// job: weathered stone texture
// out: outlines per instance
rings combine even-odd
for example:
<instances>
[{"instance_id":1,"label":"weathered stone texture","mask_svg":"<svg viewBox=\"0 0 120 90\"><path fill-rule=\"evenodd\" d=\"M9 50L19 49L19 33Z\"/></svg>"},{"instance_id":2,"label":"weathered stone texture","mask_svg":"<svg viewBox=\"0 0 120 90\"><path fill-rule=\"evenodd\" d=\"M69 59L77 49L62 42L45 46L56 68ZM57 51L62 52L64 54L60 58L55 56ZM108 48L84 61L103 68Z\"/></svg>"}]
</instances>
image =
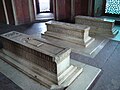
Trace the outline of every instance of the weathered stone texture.
<instances>
[{"instance_id":1,"label":"weathered stone texture","mask_svg":"<svg viewBox=\"0 0 120 90\"><path fill-rule=\"evenodd\" d=\"M110 21L107 20L94 17L84 16L76 16L75 19L75 23L77 24L90 26L90 34L97 34L102 35L106 37L111 37L116 36L114 35L118 33L116 31L112 31L112 30L114 26L115 20L108 20Z\"/></svg>"},{"instance_id":2,"label":"weathered stone texture","mask_svg":"<svg viewBox=\"0 0 120 90\"><path fill-rule=\"evenodd\" d=\"M44 34L50 36L64 40L74 43L79 44L86 47L94 41L94 38L91 38L89 35L89 31L90 27L85 25L80 25L67 23L54 21L50 21L46 23L47 27L47 32Z\"/></svg>"}]
</instances>

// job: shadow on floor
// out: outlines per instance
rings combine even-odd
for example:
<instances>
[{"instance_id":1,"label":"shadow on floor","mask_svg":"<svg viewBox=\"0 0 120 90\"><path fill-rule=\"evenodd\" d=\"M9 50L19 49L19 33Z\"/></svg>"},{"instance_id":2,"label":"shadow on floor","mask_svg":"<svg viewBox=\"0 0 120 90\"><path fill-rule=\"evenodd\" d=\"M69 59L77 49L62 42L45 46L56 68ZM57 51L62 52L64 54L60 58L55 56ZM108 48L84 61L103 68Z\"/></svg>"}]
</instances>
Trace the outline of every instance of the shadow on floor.
<instances>
[{"instance_id":1,"label":"shadow on floor","mask_svg":"<svg viewBox=\"0 0 120 90\"><path fill-rule=\"evenodd\" d=\"M22 89L9 79L4 75L1 73L0 74L0 90L22 90Z\"/></svg>"}]
</instances>

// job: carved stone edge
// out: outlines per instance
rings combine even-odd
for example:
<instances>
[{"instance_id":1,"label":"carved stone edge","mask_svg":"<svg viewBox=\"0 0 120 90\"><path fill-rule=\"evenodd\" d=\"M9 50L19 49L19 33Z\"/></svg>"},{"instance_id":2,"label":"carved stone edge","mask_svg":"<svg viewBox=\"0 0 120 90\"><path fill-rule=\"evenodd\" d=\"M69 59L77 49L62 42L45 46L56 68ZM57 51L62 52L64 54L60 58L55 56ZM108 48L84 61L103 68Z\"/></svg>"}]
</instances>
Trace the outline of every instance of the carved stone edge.
<instances>
[{"instance_id":1,"label":"carved stone edge","mask_svg":"<svg viewBox=\"0 0 120 90\"><path fill-rule=\"evenodd\" d=\"M95 17L85 16L77 16L75 17L76 21L78 19L83 19L96 21L103 22L112 23L110 22L114 23L115 23L115 20L111 21L109 21L109 22L104 20L105 19Z\"/></svg>"},{"instance_id":2,"label":"carved stone edge","mask_svg":"<svg viewBox=\"0 0 120 90\"><path fill-rule=\"evenodd\" d=\"M53 45L52 43L42 38L38 39L38 38L34 38L34 37L16 31L11 31L4 34L2 34L0 35L0 39L1 37L7 39L11 40L11 41L15 41L17 43L25 46L27 46L28 44L27 45L25 43L16 40L14 40L12 38L18 37L19 35L22 35L25 36L26 38L31 38L39 41L43 43L50 44L51 45L52 44ZM56 47L62 48L63 50L61 50L62 51L56 54L55 56L54 54L48 52L43 50L41 50L41 53L45 53L46 55L48 55L54 58L53 60L53 62L60 63L61 61L64 60L64 58L66 58L66 57L63 57L63 56L67 56L68 54L70 54L71 51L71 49L66 47L66 48L60 47L60 46L54 45ZM29 48L34 49L39 52L38 48L36 46L33 45L29 45ZM16 33L19 34L19 35L15 35L11 37L6 37L6 35L11 33ZM62 56L61 58L58 57ZM65 53L63 54L63 53ZM66 54L64 55L64 54Z\"/></svg>"},{"instance_id":3,"label":"carved stone edge","mask_svg":"<svg viewBox=\"0 0 120 90\"><path fill-rule=\"evenodd\" d=\"M83 39L70 37L66 36L62 34L57 35L59 34L58 33L50 32L52 31L48 31L44 34L43 35L45 36L52 37L63 40L73 43L84 46L85 47L87 47L96 39L88 36L87 38L90 38L86 41Z\"/></svg>"},{"instance_id":4,"label":"carved stone edge","mask_svg":"<svg viewBox=\"0 0 120 90\"><path fill-rule=\"evenodd\" d=\"M26 61L26 63L24 60L12 53L3 49L1 50L0 51L0 55L1 59L2 59L6 62L20 71L31 78L38 82L44 86L50 89L55 89L53 90L59 89L63 89L67 87L82 73L83 69L84 68L79 68L74 65L70 65L73 67L72 70L68 70L68 71L61 74L61 75L57 76L59 79L58 79L59 81L56 80L56 76L55 74L48 72L44 69L39 67L40 66L37 66L34 64ZM69 77L63 77L64 76L68 75L66 74L70 74ZM31 67L32 67L34 68L30 68L30 66L26 66L26 64L31 65ZM62 75L62 78L61 80L60 78ZM19 62L20 61L22 62ZM71 72L72 71L74 72Z\"/></svg>"}]
</instances>

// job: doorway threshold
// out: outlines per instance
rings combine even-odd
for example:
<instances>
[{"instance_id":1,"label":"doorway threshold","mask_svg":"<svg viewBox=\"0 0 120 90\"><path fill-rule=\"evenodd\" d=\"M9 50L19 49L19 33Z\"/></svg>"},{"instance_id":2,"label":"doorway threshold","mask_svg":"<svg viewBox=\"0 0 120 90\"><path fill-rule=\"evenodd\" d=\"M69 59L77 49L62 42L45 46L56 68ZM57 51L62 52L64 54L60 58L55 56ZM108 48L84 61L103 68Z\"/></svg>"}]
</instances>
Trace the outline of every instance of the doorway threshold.
<instances>
[{"instance_id":1,"label":"doorway threshold","mask_svg":"<svg viewBox=\"0 0 120 90\"><path fill-rule=\"evenodd\" d=\"M54 16L53 13L40 13L36 15L36 21L40 22L38 21L43 21L46 22L44 21L54 20Z\"/></svg>"}]
</instances>

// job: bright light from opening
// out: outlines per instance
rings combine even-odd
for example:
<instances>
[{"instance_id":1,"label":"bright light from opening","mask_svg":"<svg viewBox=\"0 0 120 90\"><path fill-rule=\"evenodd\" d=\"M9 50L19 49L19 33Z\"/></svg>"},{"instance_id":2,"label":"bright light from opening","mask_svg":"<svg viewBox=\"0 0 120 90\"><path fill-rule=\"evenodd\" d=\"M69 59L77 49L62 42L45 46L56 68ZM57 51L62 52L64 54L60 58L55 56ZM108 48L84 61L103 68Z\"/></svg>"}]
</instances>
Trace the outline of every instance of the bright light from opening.
<instances>
[{"instance_id":1,"label":"bright light from opening","mask_svg":"<svg viewBox=\"0 0 120 90\"><path fill-rule=\"evenodd\" d=\"M106 6L105 13L116 14L120 14L120 0L106 0Z\"/></svg>"},{"instance_id":2,"label":"bright light from opening","mask_svg":"<svg viewBox=\"0 0 120 90\"><path fill-rule=\"evenodd\" d=\"M40 12L50 11L50 0L39 0L40 6Z\"/></svg>"}]
</instances>

